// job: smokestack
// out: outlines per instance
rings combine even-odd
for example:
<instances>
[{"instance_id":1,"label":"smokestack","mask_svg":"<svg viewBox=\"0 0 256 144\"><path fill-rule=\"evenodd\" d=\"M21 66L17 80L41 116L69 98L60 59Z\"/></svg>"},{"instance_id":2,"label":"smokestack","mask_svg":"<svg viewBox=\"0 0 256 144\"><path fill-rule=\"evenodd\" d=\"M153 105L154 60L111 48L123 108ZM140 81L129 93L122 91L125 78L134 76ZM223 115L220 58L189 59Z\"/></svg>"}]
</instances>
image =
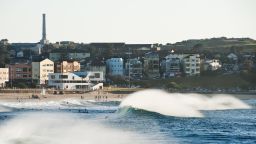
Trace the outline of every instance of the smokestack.
<instances>
[{"instance_id":1,"label":"smokestack","mask_svg":"<svg viewBox=\"0 0 256 144\"><path fill-rule=\"evenodd\" d=\"M48 40L46 38L46 14L42 14L42 38L40 42L42 45L48 44Z\"/></svg>"},{"instance_id":2,"label":"smokestack","mask_svg":"<svg viewBox=\"0 0 256 144\"><path fill-rule=\"evenodd\" d=\"M46 21L45 16L47 15L43 14L42 16L43 16L42 29L42 40L46 40Z\"/></svg>"}]
</instances>

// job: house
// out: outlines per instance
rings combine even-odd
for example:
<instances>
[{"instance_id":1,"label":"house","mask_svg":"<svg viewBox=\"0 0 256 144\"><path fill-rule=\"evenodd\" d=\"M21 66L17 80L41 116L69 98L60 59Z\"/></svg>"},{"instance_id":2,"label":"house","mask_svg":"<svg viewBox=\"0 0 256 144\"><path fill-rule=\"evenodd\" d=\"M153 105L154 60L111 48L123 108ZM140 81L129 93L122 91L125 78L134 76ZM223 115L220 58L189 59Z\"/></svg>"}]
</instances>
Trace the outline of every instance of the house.
<instances>
[{"instance_id":1,"label":"house","mask_svg":"<svg viewBox=\"0 0 256 144\"><path fill-rule=\"evenodd\" d=\"M55 62L62 60L68 60L66 59L71 60L75 60L79 61L83 59L88 58L90 57L90 53L66 53L62 52L64 53L50 53L49 55L49 59Z\"/></svg>"},{"instance_id":2,"label":"house","mask_svg":"<svg viewBox=\"0 0 256 144\"><path fill-rule=\"evenodd\" d=\"M200 75L200 58L199 54L186 54L182 61L183 66L183 70L186 76L189 76Z\"/></svg>"},{"instance_id":3,"label":"house","mask_svg":"<svg viewBox=\"0 0 256 144\"><path fill-rule=\"evenodd\" d=\"M59 73L64 73L73 72L80 71L80 62L76 61L69 60L67 61L56 62L54 65L54 72Z\"/></svg>"},{"instance_id":4,"label":"house","mask_svg":"<svg viewBox=\"0 0 256 144\"><path fill-rule=\"evenodd\" d=\"M32 77L33 81L37 83L38 84L46 84L48 80L48 76L50 73L54 73L54 62L48 59L43 59L45 60L33 61L32 64Z\"/></svg>"},{"instance_id":5,"label":"house","mask_svg":"<svg viewBox=\"0 0 256 144\"><path fill-rule=\"evenodd\" d=\"M20 52L17 52L16 56L17 58L21 58L25 56L24 55L23 51L18 51Z\"/></svg>"},{"instance_id":6,"label":"house","mask_svg":"<svg viewBox=\"0 0 256 144\"><path fill-rule=\"evenodd\" d=\"M227 55L227 58L233 61L237 61L238 60L238 56L233 53L229 53L231 54Z\"/></svg>"},{"instance_id":7,"label":"house","mask_svg":"<svg viewBox=\"0 0 256 144\"><path fill-rule=\"evenodd\" d=\"M10 81L9 80L9 68L0 68L0 88L2 88L6 86L6 82Z\"/></svg>"},{"instance_id":8,"label":"house","mask_svg":"<svg viewBox=\"0 0 256 144\"><path fill-rule=\"evenodd\" d=\"M124 68L123 67L124 63L122 58L110 58L112 59L108 59L106 62L108 74L112 76L116 76L120 75L118 76L123 76L124 72Z\"/></svg>"},{"instance_id":9,"label":"house","mask_svg":"<svg viewBox=\"0 0 256 144\"><path fill-rule=\"evenodd\" d=\"M74 73L53 73L49 74L48 79L48 85L49 87L53 87L57 89L66 90L81 90L86 91L98 89L94 87L96 86L100 86L97 88L102 89L103 87L102 83L95 83L97 84L90 82L100 78L98 76L96 73L84 72L76 72ZM92 77L93 76L95 77Z\"/></svg>"},{"instance_id":10,"label":"house","mask_svg":"<svg viewBox=\"0 0 256 144\"><path fill-rule=\"evenodd\" d=\"M211 71L215 71L221 68L222 65L221 65L219 60L215 59L211 59L213 60L205 60L203 63L203 70L205 71L210 70Z\"/></svg>"},{"instance_id":11,"label":"house","mask_svg":"<svg viewBox=\"0 0 256 144\"><path fill-rule=\"evenodd\" d=\"M145 54L144 61L144 72L147 77L151 78L155 78L160 77L159 64L159 57L157 53L155 52L149 52Z\"/></svg>"},{"instance_id":12,"label":"house","mask_svg":"<svg viewBox=\"0 0 256 144\"><path fill-rule=\"evenodd\" d=\"M131 76L130 77L135 79L142 78L143 74L142 76L143 72L142 74L143 70L143 66L142 63L139 59L135 58L133 59L128 59L125 65L125 73L127 76Z\"/></svg>"}]
</instances>

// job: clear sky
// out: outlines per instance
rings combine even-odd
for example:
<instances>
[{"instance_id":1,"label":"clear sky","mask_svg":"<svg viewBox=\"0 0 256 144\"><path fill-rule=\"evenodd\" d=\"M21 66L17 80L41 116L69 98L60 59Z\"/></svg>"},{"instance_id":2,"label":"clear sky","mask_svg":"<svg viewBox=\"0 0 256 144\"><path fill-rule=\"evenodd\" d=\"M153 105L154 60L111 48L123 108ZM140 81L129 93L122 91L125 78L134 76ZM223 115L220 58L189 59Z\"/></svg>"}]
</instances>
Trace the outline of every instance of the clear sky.
<instances>
[{"instance_id":1,"label":"clear sky","mask_svg":"<svg viewBox=\"0 0 256 144\"><path fill-rule=\"evenodd\" d=\"M51 42L66 40L85 43L96 42L116 42L139 43L171 43L188 39L193 39L217 37L225 36L228 37L248 37L256 39L256 0L0 0L0 39L7 38L11 42L37 42L41 39L42 25L42 13L46 13L47 27L47 39Z\"/></svg>"}]
</instances>

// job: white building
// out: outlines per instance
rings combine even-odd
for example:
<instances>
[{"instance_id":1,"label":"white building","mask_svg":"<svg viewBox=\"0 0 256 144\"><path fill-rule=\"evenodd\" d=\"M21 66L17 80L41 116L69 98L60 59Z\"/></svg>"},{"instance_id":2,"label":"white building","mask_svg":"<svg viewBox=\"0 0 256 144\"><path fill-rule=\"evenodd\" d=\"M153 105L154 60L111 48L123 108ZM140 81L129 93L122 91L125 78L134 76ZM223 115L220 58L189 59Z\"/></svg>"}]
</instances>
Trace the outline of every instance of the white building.
<instances>
[{"instance_id":1,"label":"white building","mask_svg":"<svg viewBox=\"0 0 256 144\"><path fill-rule=\"evenodd\" d=\"M185 56L182 61L183 65L183 70L184 72L187 76L200 75L200 58L199 54L189 54Z\"/></svg>"},{"instance_id":2,"label":"white building","mask_svg":"<svg viewBox=\"0 0 256 144\"><path fill-rule=\"evenodd\" d=\"M54 73L54 62L48 59L46 59L36 62L32 62L32 77L33 81L36 81L36 83L41 84L46 84L47 80L48 80L48 76L50 73Z\"/></svg>"},{"instance_id":3,"label":"white building","mask_svg":"<svg viewBox=\"0 0 256 144\"><path fill-rule=\"evenodd\" d=\"M204 70L209 70L214 71L220 69L222 65L221 65L219 60L215 59L211 59L213 60L205 60L203 66Z\"/></svg>"},{"instance_id":4,"label":"white building","mask_svg":"<svg viewBox=\"0 0 256 144\"><path fill-rule=\"evenodd\" d=\"M114 76L120 75L121 77L124 73L124 69L123 67L124 63L122 58L110 58L112 59L108 59L106 62L107 66L108 74Z\"/></svg>"},{"instance_id":5,"label":"white building","mask_svg":"<svg viewBox=\"0 0 256 144\"><path fill-rule=\"evenodd\" d=\"M98 82L103 80L103 73L99 74L101 73L92 72L94 73L88 72L75 72L73 73L53 73L49 74L48 78L49 78L48 82L48 86L53 87L57 89L66 90L86 90L84 91L100 89L104 88L102 83L92 83L97 81Z\"/></svg>"},{"instance_id":6,"label":"white building","mask_svg":"<svg viewBox=\"0 0 256 144\"><path fill-rule=\"evenodd\" d=\"M5 87L6 86L6 82L10 81L9 80L9 68L0 68L0 87Z\"/></svg>"}]
</instances>

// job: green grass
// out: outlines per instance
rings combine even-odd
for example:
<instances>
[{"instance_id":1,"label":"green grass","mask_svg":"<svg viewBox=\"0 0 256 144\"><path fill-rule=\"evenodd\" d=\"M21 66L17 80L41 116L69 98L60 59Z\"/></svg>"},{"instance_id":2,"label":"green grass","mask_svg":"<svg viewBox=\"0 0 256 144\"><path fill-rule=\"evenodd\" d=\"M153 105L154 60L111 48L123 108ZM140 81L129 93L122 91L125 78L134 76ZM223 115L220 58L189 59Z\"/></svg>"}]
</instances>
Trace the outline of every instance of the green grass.
<instances>
[{"instance_id":1,"label":"green grass","mask_svg":"<svg viewBox=\"0 0 256 144\"><path fill-rule=\"evenodd\" d=\"M183 77L175 78L156 80L147 80L134 82L135 85L140 85L147 88L167 88L174 87L179 89L190 88L200 87L205 88L231 88L238 87L242 88L255 87L256 85L256 84L244 77L238 74L234 74L236 75L227 75L207 76L203 76Z\"/></svg>"}]
</instances>

